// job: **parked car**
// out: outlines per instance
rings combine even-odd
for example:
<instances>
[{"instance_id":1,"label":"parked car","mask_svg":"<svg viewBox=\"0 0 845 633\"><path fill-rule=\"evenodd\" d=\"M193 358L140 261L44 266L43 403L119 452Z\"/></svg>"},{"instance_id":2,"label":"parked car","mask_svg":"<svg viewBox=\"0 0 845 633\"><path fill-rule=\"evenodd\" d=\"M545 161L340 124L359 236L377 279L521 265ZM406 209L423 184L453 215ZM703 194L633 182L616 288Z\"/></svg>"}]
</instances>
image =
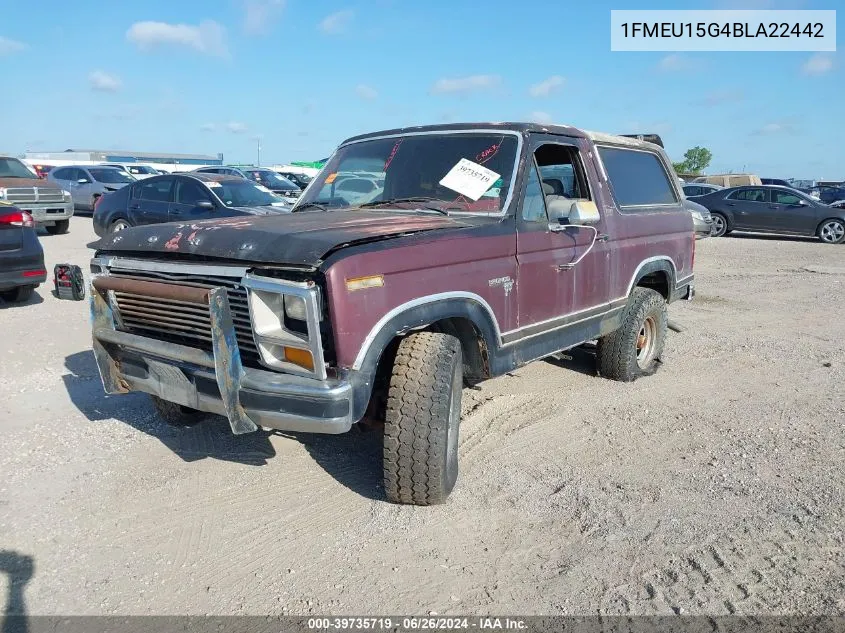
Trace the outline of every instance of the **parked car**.
<instances>
[{"instance_id":1,"label":"parked car","mask_svg":"<svg viewBox=\"0 0 845 633\"><path fill-rule=\"evenodd\" d=\"M117 232L133 226L169 222L191 223L202 219L238 216L250 216L290 212L291 205L265 189L239 177L187 172L148 178L100 198L93 215L93 229L98 236Z\"/></svg>"},{"instance_id":2,"label":"parked car","mask_svg":"<svg viewBox=\"0 0 845 633\"><path fill-rule=\"evenodd\" d=\"M687 198L705 195L724 188L722 186L706 183L687 183L682 185L683 192Z\"/></svg>"},{"instance_id":3,"label":"parked car","mask_svg":"<svg viewBox=\"0 0 845 633\"><path fill-rule=\"evenodd\" d=\"M49 171L53 169L53 165L37 164L30 165L34 171L39 179L44 179L49 172Z\"/></svg>"},{"instance_id":4,"label":"parked car","mask_svg":"<svg viewBox=\"0 0 845 633\"><path fill-rule=\"evenodd\" d=\"M129 174L138 180L139 180L160 174L159 170L147 165L131 163L124 164L118 163L103 163L102 166L114 167Z\"/></svg>"},{"instance_id":5,"label":"parked car","mask_svg":"<svg viewBox=\"0 0 845 633\"><path fill-rule=\"evenodd\" d=\"M47 273L45 266L43 251L36 232L36 223L30 214L7 202L0 200L0 298L7 302L22 302L28 300L37 286L46 281Z\"/></svg>"},{"instance_id":6,"label":"parked car","mask_svg":"<svg viewBox=\"0 0 845 633\"><path fill-rule=\"evenodd\" d=\"M462 387L508 372L530 361L597 339L597 369L605 377L628 382L656 371L666 342L668 302L693 298L694 226L664 149L635 139L581 131L571 127L525 123L482 123L412 127L358 136L343 142L289 215L209 220L190 225L143 226L100 240L91 264L95 355L107 393L148 392L162 418L176 424L199 421L202 410L226 415L236 435L264 428L341 434L369 413L384 420L383 485L390 501L426 505L445 501L457 479ZM331 191L337 175L369 159L384 167L384 190L367 204L355 205ZM538 168L574 166L575 182L570 191L546 193Z\"/></svg>"},{"instance_id":7,"label":"parked car","mask_svg":"<svg viewBox=\"0 0 845 633\"><path fill-rule=\"evenodd\" d=\"M236 176L252 181L274 193L292 201L299 197L301 191L299 187L270 169L254 167L211 166L197 169L193 173L205 173Z\"/></svg>"},{"instance_id":8,"label":"parked car","mask_svg":"<svg viewBox=\"0 0 845 633\"><path fill-rule=\"evenodd\" d=\"M768 185L775 185L790 188L794 187L787 181L782 179L766 178L761 178L761 184Z\"/></svg>"},{"instance_id":9,"label":"parked car","mask_svg":"<svg viewBox=\"0 0 845 633\"><path fill-rule=\"evenodd\" d=\"M820 200L822 203L830 205L840 201L845 200L845 187L839 186L830 186L820 185L809 190L807 194L816 199Z\"/></svg>"},{"instance_id":10,"label":"parked car","mask_svg":"<svg viewBox=\"0 0 845 633\"><path fill-rule=\"evenodd\" d=\"M45 227L48 233L55 234L67 233L71 219L74 212L74 206L69 192L47 180L40 179L27 165L17 158L0 155L0 201L4 200L15 205L32 216L37 225Z\"/></svg>"},{"instance_id":11,"label":"parked car","mask_svg":"<svg viewBox=\"0 0 845 633\"><path fill-rule=\"evenodd\" d=\"M75 208L88 211L93 211L98 199L103 195L110 192L116 191L125 186L136 181L134 177L117 168L95 165L74 165L59 167L51 171L47 176L47 180L54 183L70 192Z\"/></svg>"},{"instance_id":12,"label":"parked car","mask_svg":"<svg viewBox=\"0 0 845 633\"><path fill-rule=\"evenodd\" d=\"M702 205L690 199L685 199L683 205L692 215L694 224L693 228L697 239L703 239L711 236L713 227L713 220L708 209Z\"/></svg>"},{"instance_id":13,"label":"parked car","mask_svg":"<svg viewBox=\"0 0 845 633\"><path fill-rule=\"evenodd\" d=\"M302 190L305 189L312 179L311 177L305 174L290 172L281 171L277 171L278 174L283 177L292 182Z\"/></svg>"},{"instance_id":14,"label":"parked car","mask_svg":"<svg viewBox=\"0 0 845 633\"><path fill-rule=\"evenodd\" d=\"M697 197L696 201L709 209L713 220L713 235L719 237L734 231L746 231L800 235L814 235L826 243L841 243L845 237L845 212L826 205L795 189L768 185L727 188L704 196Z\"/></svg>"}]
</instances>

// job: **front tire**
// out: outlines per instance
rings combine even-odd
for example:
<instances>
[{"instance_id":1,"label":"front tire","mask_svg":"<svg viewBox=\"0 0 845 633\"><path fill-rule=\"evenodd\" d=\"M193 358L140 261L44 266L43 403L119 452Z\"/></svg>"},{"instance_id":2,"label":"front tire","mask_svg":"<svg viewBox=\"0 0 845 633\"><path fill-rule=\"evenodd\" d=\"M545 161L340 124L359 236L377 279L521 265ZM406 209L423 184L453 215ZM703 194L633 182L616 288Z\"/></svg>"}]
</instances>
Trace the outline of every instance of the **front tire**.
<instances>
[{"instance_id":1,"label":"front tire","mask_svg":"<svg viewBox=\"0 0 845 633\"><path fill-rule=\"evenodd\" d=\"M714 237L722 237L729 233L728 222L726 216L718 212L711 212L711 217L713 221L711 236Z\"/></svg>"},{"instance_id":2,"label":"front tire","mask_svg":"<svg viewBox=\"0 0 845 633\"><path fill-rule=\"evenodd\" d=\"M179 404L164 400L154 395L150 395L151 400L159 416L169 425L177 427L188 427L196 424L202 420L205 414L202 412Z\"/></svg>"},{"instance_id":3,"label":"front tire","mask_svg":"<svg viewBox=\"0 0 845 633\"><path fill-rule=\"evenodd\" d=\"M821 223L817 231L817 237L823 242L829 244L839 244L845 241L845 222L838 219L828 219Z\"/></svg>"},{"instance_id":4,"label":"front tire","mask_svg":"<svg viewBox=\"0 0 845 633\"><path fill-rule=\"evenodd\" d=\"M54 225L45 227L46 231L52 235L65 234L69 231L70 220L60 220L56 221Z\"/></svg>"},{"instance_id":5,"label":"front tire","mask_svg":"<svg viewBox=\"0 0 845 633\"><path fill-rule=\"evenodd\" d=\"M118 219L111 224L109 228L109 233L111 234L119 232L128 228L131 228L131 224L126 220L122 219Z\"/></svg>"},{"instance_id":6,"label":"front tire","mask_svg":"<svg viewBox=\"0 0 845 633\"><path fill-rule=\"evenodd\" d=\"M21 303L30 299L36 287L33 285L25 285L27 286L22 286L6 291L0 292L0 298L10 303Z\"/></svg>"},{"instance_id":7,"label":"front tire","mask_svg":"<svg viewBox=\"0 0 845 633\"><path fill-rule=\"evenodd\" d=\"M617 330L598 339L597 358L599 373L603 376L617 381L630 382L640 377L653 374L657 369L664 349L668 323L668 317L665 300L658 292L647 288L638 287L633 290L623 314L621 325Z\"/></svg>"},{"instance_id":8,"label":"front tire","mask_svg":"<svg viewBox=\"0 0 845 633\"><path fill-rule=\"evenodd\" d=\"M405 337L400 343L395 358L390 383L385 422L383 454L384 484L387 498L390 502L425 506L444 502L454 487L458 474L458 441L463 381L463 362L461 345L457 338L447 334L431 332L422 332Z\"/></svg>"}]
</instances>

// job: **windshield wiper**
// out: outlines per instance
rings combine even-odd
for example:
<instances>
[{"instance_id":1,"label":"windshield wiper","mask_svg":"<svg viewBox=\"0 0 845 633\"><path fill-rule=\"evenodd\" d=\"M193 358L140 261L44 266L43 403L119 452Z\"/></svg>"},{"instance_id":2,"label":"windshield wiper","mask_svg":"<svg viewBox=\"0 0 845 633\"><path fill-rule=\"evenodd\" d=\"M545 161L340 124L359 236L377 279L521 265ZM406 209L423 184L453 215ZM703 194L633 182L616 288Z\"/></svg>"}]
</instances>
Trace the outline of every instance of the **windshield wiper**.
<instances>
[{"instance_id":1,"label":"windshield wiper","mask_svg":"<svg viewBox=\"0 0 845 633\"><path fill-rule=\"evenodd\" d=\"M313 207L318 209L321 211L328 211L328 209L322 204L315 202L309 202L297 205L295 211L298 212L304 209Z\"/></svg>"},{"instance_id":2,"label":"windshield wiper","mask_svg":"<svg viewBox=\"0 0 845 633\"><path fill-rule=\"evenodd\" d=\"M386 206L405 203L420 203L445 202L436 198L419 196L420 197L413 197L395 198L369 202L358 205L361 208L373 208L381 206ZM432 210L448 216L448 211L442 207L431 204L420 205L420 209ZM457 209L459 207L449 207Z\"/></svg>"}]
</instances>

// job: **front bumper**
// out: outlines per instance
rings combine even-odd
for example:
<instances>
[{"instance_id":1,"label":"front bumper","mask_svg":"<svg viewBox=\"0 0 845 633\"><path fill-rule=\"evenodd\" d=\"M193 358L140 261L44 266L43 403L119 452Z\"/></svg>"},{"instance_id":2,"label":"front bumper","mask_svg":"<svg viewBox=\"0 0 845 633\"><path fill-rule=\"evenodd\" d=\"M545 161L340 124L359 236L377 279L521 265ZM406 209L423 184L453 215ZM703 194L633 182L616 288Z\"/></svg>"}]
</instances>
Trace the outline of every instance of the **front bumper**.
<instances>
[{"instance_id":1,"label":"front bumper","mask_svg":"<svg viewBox=\"0 0 845 633\"><path fill-rule=\"evenodd\" d=\"M142 391L191 408L226 416L234 434L249 433L263 426L280 430L336 434L348 431L352 424L353 399L351 383L341 380L322 380L242 367L228 299L224 288L198 289L190 301L209 306L213 336L212 344L213 352L165 342L116 330L114 316L108 299L109 285L107 276L94 279L90 292L94 353L106 393L113 394Z\"/></svg>"},{"instance_id":2,"label":"front bumper","mask_svg":"<svg viewBox=\"0 0 845 633\"><path fill-rule=\"evenodd\" d=\"M30 213L37 224L42 225L52 225L57 221L66 220L72 217L74 212L74 206L72 201L58 203L16 203L16 206L22 210Z\"/></svg>"}]
</instances>

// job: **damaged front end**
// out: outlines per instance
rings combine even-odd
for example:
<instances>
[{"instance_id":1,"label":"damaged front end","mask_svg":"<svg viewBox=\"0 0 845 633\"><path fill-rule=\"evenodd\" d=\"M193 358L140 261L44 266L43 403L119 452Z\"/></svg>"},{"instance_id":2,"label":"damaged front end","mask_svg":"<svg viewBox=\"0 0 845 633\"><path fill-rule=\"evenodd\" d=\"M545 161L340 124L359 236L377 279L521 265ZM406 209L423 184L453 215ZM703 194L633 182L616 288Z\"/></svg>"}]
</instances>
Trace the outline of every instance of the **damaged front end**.
<instances>
[{"instance_id":1,"label":"damaged front end","mask_svg":"<svg viewBox=\"0 0 845 633\"><path fill-rule=\"evenodd\" d=\"M94 354L107 394L142 391L190 408L227 416L234 434L248 433L262 427L293 431L339 433L347 431L352 425L352 386L338 377L329 377L324 356L320 322L322 318L319 290L314 281L290 281L254 275L245 267L197 265L184 262L164 262L103 257L92 261L91 304Z\"/></svg>"}]
</instances>

